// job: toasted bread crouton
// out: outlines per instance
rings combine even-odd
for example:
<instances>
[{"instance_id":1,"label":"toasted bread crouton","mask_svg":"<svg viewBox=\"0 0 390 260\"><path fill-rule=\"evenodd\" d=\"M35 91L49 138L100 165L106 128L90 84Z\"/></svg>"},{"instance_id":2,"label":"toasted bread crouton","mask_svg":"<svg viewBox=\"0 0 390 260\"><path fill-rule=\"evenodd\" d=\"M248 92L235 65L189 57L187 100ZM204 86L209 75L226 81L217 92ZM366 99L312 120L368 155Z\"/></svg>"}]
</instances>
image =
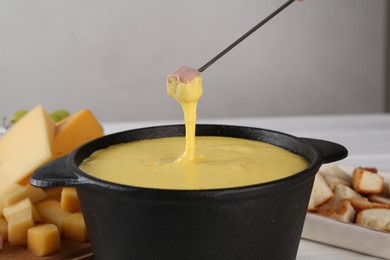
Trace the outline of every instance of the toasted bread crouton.
<instances>
[{"instance_id":1,"label":"toasted bread crouton","mask_svg":"<svg viewBox=\"0 0 390 260\"><path fill-rule=\"evenodd\" d=\"M384 188L384 180L383 176L381 176L375 173L373 173L362 168L358 168L354 169L353 174L352 183L354 190L362 194L379 194L383 192Z\"/></svg>"},{"instance_id":2,"label":"toasted bread crouton","mask_svg":"<svg viewBox=\"0 0 390 260\"><path fill-rule=\"evenodd\" d=\"M351 187L352 185L352 183L341 178L332 175L328 175L324 174L322 175L325 180L332 191L334 191L337 184L340 184Z\"/></svg>"},{"instance_id":3,"label":"toasted bread crouton","mask_svg":"<svg viewBox=\"0 0 390 260\"><path fill-rule=\"evenodd\" d=\"M333 193L322 176L321 173L317 173L315 178L309 203L308 208L309 211L312 211L319 206L332 198L334 194Z\"/></svg>"},{"instance_id":4,"label":"toasted bread crouton","mask_svg":"<svg viewBox=\"0 0 390 260\"><path fill-rule=\"evenodd\" d=\"M378 173L378 172L377 168L373 167L358 167L358 168L368 171L372 173Z\"/></svg>"},{"instance_id":5,"label":"toasted bread crouton","mask_svg":"<svg viewBox=\"0 0 390 260\"><path fill-rule=\"evenodd\" d=\"M378 195L382 195L381 196L390 198L390 185L388 183L384 183L384 189L382 193Z\"/></svg>"},{"instance_id":6,"label":"toasted bread crouton","mask_svg":"<svg viewBox=\"0 0 390 260\"><path fill-rule=\"evenodd\" d=\"M351 223L354 221L355 217L355 211L349 200L340 200L342 201L332 202L328 202L324 204L323 204L318 208L315 211L315 213L345 222L349 222Z\"/></svg>"},{"instance_id":7,"label":"toasted bread crouton","mask_svg":"<svg viewBox=\"0 0 390 260\"><path fill-rule=\"evenodd\" d=\"M359 198L352 198L348 199L351 203L354 208L357 212L367 209L378 208L390 208L389 205L381 203L373 202L369 201L366 197L363 197Z\"/></svg>"},{"instance_id":8,"label":"toasted bread crouton","mask_svg":"<svg viewBox=\"0 0 390 260\"><path fill-rule=\"evenodd\" d=\"M336 185L334 191L334 196L332 199L332 201L338 201L346 199L355 198L355 197L358 198L363 196L361 195L351 188L340 183Z\"/></svg>"},{"instance_id":9,"label":"toasted bread crouton","mask_svg":"<svg viewBox=\"0 0 390 260\"><path fill-rule=\"evenodd\" d=\"M385 231L390 231L390 209L365 209L367 210L360 211L357 215L356 219L356 223L363 226L378 230Z\"/></svg>"},{"instance_id":10,"label":"toasted bread crouton","mask_svg":"<svg viewBox=\"0 0 390 260\"><path fill-rule=\"evenodd\" d=\"M351 183L351 177L348 173L341 169L339 165L335 163L331 163L327 165L325 166L327 167L322 168L321 171L324 175L329 175L337 177L344 180L349 183Z\"/></svg>"},{"instance_id":11,"label":"toasted bread crouton","mask_svg":"<svg viewBox=\"0 0 390 260\"><path fill-rule=\"evenodd\" d=\"M385 204L390 206L390 198L384 197L385 196L375 195L370 195L369 194L368 199L373 202Z\"/></svg>"}]
</instances>

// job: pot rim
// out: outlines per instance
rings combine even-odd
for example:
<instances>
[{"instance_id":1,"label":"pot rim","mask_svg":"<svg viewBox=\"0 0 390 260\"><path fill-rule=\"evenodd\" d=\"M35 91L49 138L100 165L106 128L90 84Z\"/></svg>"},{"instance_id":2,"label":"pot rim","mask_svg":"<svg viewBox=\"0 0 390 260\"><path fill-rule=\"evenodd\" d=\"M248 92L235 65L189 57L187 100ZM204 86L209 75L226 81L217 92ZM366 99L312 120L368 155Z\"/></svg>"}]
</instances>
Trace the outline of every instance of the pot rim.
<instances>
[{"instance_id":1,"label":"pot rim","mask_svg":"<svg viewBox=\"0 0 390 260\"><path fill-rule=\"evenodd\" d=\"M81 170L76 162L76 157L83 150L97 142L101 142L102 139L110 139L133 132L142 131L151 131L155 129L175 128L179 129L185 126L182 124L177 124L173 125L163 125L139 128L135 129L127 130L107 135L101 137L93 140L79 147L66 157L67 163L73 173L79 178L80 182L86 182L75 185L95 185L112 190L132 192L136 193L140 192L145 193L156 194L154 193L178 196L182 195L185 197L213 197L226 196L241 193L245 193L247 198L248 193L260 190L269 190L276 186L286 186L282 189L288 189L295 186L294 184L303 183L305 179L310 179L306 175L313 175L313 171L315 174L324 161L320 150L313 145L295 136L285 133L273 130L253 127L232 125L210 124L197 124L197 133L199 128L224 128L243 129L247 131L260 131L276 135L280 135L293 140L303 145L314 152L315 156L311 161L303 155L297 154L303 157L308 161L309 165L303 170L286 177L267 182L235 187L192 190L180 189L166 189L146 187L141 187L128 185L107 181L93 176ZM219 136L213 133L207 136ZM244 137L237 137L252 140L257 140ZM142 138L139 140L151 139L153 138ZM173 135L168 137L173 137L179 135ZM93 150L93 152L103 148ZM118 143L112 143L108 146ZM85 156L81 161L87 158ZM282 146L281 148L288 150ZM227 135L219 135L222 136L229 136ZM260 140L265 142L267 140ZM130 142L136 140L130 140ZM291 152L296 153L290 150Z\"/></svg>"}]
</instances>

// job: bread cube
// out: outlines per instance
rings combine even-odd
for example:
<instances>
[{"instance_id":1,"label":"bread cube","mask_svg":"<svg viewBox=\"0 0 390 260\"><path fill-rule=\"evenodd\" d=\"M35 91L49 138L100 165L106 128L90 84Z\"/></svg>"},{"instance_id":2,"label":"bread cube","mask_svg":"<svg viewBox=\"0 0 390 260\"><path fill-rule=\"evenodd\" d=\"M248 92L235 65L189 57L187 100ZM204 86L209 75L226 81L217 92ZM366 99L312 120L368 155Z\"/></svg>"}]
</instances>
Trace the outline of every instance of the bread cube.
<instances>
[{"instance_id":1,"label":"bread cube","mask_svg":"<svg viewBox=\"0 0 390 260\"><path fill-rule=\"evenodd\" d=\"M66 219L63 224L63 233L64 237L69 239L72 240L80 242L86 242L88 238L87 233L86 227L83 216L81 212L78 212L73 214Z\"/></svg>"},{"instance_id":2,"label":"bread cube","mask_svg":"<svg viewBox=\"0 0 390 260\"><path fill-rule=\"evenodd\" d=\"M38 256L45 256L50 254L60 249L61 245L60 235L57 227L53 224L44 224L33 227L28 230L28 240L27 244L28 250Z\"/></svg>"},{"instance_id":3,"label":"bread cube","mask_svg":"<svg viewBox=\"0 0 390 260\"><path fill-rule=\"evenodd\" d=\"M334 190L334 196L332 199L332 201L340 201L346 199L355 198L359 198L363 196L361 195L351 188L340 183L338 184L336 184Z\"/></svg>"},{"instance_id":4,"label":"bread cube","mask_svg":"<svg viewBox=\"0 0 390 260\"><path fill-rule=\"evenodd\" d=\"M321 171L324 174L322 175L327 175L336 177L341 179L348 183L351 183L351 177L348 173L341 169L339 165L335 163L329 163L331 164L327 164L326 167L322 168Z\"/></svg>"},{"instance_id":5,"label":"bread cube","mask_svg":"<svg viewBox=\"0 0 390 260\"><path fill-rule=\"evenodd\" d=\"M334 195L332 191L322 176L321 173L317 173L315 178L309 203L308 208L309 211L314 211L317 207L331 199Z\"/></svg>"},{"instance_id":6,"label":"bread cube","mask_svg":"<svg viewBox=\"0 0 390 260\"><path fill-rule=\"evenodd\" d=\"M80 204L76 190L74 187L65 187L62 189L61 196L61 208L72 213L74 213L80 211Z\"/></svg>"},{"instance_id":7,"label":"bread cube","mask_svg":"<svg viewBox=\"0 0 390 260\"><path fill-rule=\"evenodd\" d=\"M384 204L388 205L390 208L390 198L384 197L385 196L375 195L369 195L368 197L370 201Z\"/></svg>"},{"instance_id":8,"label":"bread cube","mask_svg":"<svg viewBox=\"0 0 390 260\"><path fill-rule=\"evenodd\" d=\"M378 203L369 201L366 197L362 197L358 198L350 198L349 200L354 208L358 212L362 210L374 208L389 208L389 205L384 204L382 203Z\"/></svg>"},{"instance_id":9,"label":"bread cube","mask_svg":"<svg viewBox=\"0 0 390 260\"><path fill-rule=\"evenodd\" d=\"M353 172L352 184L355 191L356 191L362 194L379 194L383 192L384 188L384 180L383 176L381 176L375 173L369 171L362 168L356 168Z\"/></svg>"},{"instance_id":10,"label":"bread cube","mask_svg":"<svg viewBox=\"0 0 390 260\"><path fill-rule=\"evenodd\" d=\"M390 231L390 209L368 209L360 211L357 215L356 222L356 223L363 226L374 229L384 231Z\"/></svg>"},{"instance_id":11,"label":"bread cube","mask_svg":"<svg viewBox=\"0 0 390 260\"><path fill-rule=\"evenodd\" d=\"M345 186L351 187L352 183L350 182L335 176L331 175L326 175L324 174L322 175L328 185L331 189L333 192L335 189L337 184L341 184Z\"/></svg>"},{"instance_id":12,"label":"bread cube","mask_svg":"<svg viewBox=\"0 0 390 260\"><path fill-rule=\"evenodd\" d=\"M316 208L315 213L335 219L339 220L340 221L352 223L354 221L355 217L355 211L349 200L340 200L342 201L332 202L328 202L322 205L317 209Z\"/></svg>"}]
</instances>

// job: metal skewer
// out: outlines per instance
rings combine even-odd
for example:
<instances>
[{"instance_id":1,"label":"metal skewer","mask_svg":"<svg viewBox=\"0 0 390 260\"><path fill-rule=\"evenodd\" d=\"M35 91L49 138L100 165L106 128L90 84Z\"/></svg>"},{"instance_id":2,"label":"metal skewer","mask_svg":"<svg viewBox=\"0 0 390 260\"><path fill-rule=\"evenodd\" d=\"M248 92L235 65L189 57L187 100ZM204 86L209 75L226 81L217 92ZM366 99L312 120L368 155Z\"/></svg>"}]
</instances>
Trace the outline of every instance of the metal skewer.
<instances>
[{"instance_id":1,"label":"metal skewer","mask_svg":"<svg viewBox=\"0 0 390 260\"><path fill-rule=\"evenodd\" d=\"M284 9L295 1L296 0L289 0L284 4L259 23L242 36L237 40L230 45L220 53L208 62L205 65L198 69L199 72L203 72L205 70L216 61L233 48L250 35L254 32L259 28L270 20Z\"/></svg>"}]
</instances>

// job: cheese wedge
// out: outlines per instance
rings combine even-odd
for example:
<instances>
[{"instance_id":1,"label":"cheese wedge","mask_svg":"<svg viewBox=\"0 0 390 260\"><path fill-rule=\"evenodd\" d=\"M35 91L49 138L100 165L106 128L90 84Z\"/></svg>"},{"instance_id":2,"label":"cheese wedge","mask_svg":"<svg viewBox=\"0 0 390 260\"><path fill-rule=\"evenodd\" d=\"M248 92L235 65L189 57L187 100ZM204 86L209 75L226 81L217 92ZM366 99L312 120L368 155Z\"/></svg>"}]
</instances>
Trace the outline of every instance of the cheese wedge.
<instances>
[{"instance_id":1,"label":"cheese wedge","mask_svg":"<svg viewBox=\"0 0 390 260\"><path fill-rule=\"evenodd\" d=\"M52 158L52 147L54 136L55 126L47 113L40 104L28 113L6 132L0 141L0 189L5 187L11 183L17 183L27 177L37 168Z\"/></svg>"},{"instance_id":2,"label":"cheese wedge","mask_svg":"<svg viewBox=\"0 0 390 260\"><path fill-rule=\"evenodd\" d=\"M56 134L54 140L53 147L54 159L68 154L81 145L91 140L103 135L103 130L99 123L93 114L88 109L84 109L80 111L73 114L65 119L61 121L56 124Z\"/></svg>"}]
</instances>

